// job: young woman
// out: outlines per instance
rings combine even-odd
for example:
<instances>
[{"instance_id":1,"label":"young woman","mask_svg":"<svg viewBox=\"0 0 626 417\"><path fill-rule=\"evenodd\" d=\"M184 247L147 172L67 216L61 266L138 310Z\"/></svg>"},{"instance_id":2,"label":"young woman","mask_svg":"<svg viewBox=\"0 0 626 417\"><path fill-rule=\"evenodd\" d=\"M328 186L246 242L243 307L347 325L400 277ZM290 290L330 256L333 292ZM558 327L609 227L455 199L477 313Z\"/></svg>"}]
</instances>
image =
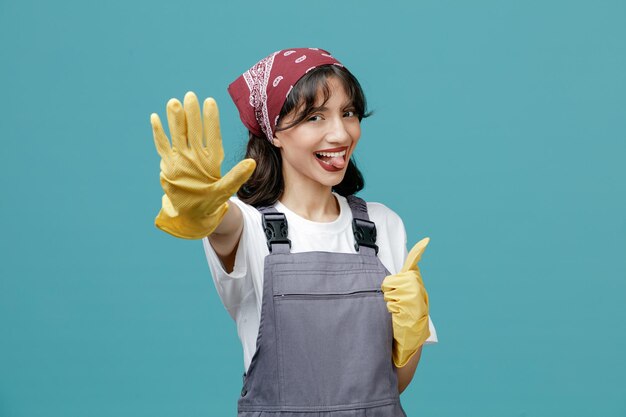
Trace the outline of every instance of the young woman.
<instances>
[{"instance_id":1,"label":"young woman","mask_svg":"<svg viewBox=\"0 0 626 417\"><path fill-rule=\"evenodd\" d=\"M205 100L202 117L195 94L187 93L183 105L174 98L168 102L167 113L172 139L171 146L156 113L151 116L156 147L161 157L161 182L165 193L155 225L176 237L202 240L218 294L236 324L243 345L245 373L238 409L239 417L266 416L297 417L321 416L405 416L398 396L412 379L424 343L436 343L437 337L428 315L428 298L417 264L429 240L422 239L407 256L405 227L399 216L381 203L367 203L353 195L364 187L363 178L352 157L361 135L361 120L368 116L365 97L357 79L327 51L315 48L297 48L278 51L258 62L229 86L229 92L250 135L245 158L222 178L219 170L223 156L217 107L213 99Z\"/></svg>"}]
</instances>

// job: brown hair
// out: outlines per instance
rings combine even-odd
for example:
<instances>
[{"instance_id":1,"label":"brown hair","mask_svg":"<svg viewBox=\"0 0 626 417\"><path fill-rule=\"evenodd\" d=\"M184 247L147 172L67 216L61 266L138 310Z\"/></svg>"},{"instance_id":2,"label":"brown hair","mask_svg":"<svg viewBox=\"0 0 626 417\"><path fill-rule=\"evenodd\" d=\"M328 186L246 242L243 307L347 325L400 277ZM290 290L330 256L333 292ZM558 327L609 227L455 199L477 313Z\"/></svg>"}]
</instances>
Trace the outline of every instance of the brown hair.
<instances>
[{"instance_id":1,"label":"brown hair","mask_svg":"<svg viewBox=\"0 0 626 417\"><path fill-rule=\"evenodd\" d=\"M331 92L327 81L328 77L335 77L341 82L357 113L359 121L371 115L367 110L366 99L358 80L345 68L334 65L325 65L313 69L298 81L284 103L279 116L279 120L296 108L299 112L290 124L276 129L277 132L294 126L303 121L316 109L315 102L319 90L323 93L324 103L330 98ZM241 187L237 193L238 197L246 203L256 207L273 205L280 197L284 190L284 182L282 174L282 159L279 149L271 144L267 137L259 137L250 132L245 157L254 159L258 165L249 180ZM352 156L347 166L345 175L341 182L331 189L337 193L344 196L352 195L364 188L364 179Z\"/></svg>"}]
</instances>

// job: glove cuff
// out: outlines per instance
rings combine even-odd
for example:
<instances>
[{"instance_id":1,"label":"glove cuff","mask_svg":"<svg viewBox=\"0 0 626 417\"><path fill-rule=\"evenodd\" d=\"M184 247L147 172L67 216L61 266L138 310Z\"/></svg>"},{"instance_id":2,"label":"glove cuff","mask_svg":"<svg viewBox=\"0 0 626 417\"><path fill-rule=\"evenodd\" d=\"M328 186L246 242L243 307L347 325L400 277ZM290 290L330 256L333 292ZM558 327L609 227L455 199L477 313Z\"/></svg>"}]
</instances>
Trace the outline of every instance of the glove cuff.
<instances>
[{"instance_id":1,"label":"glove cuff","mask_svg":"<svg viewBox=\"0 0 626 417\"><path fill-rule=\"evenodd\" d=\"M155 226L169 234L179 238L188 239L201 239L210 235L217 227L220 224L228 209L228 203L224 202L214 213L200 217L193 217L179 213L175 216L169 216L162 208L159 212L155 220Z\"/></svg>"},{"instance_id":2,"label":"glove cuff","mask_svg":"<svg viewBox=\"0 0 626 417\"><path fill-rule=\"evenodd\" d=\"M417 334L412 334L410 342L406 341L403 344L401 335L394 334L393 361L396 367L399 368L404 367L424 343L430 335L430 331L428 325L428 319L426 319L426 326Z\"/></svg>"}]
</instances>

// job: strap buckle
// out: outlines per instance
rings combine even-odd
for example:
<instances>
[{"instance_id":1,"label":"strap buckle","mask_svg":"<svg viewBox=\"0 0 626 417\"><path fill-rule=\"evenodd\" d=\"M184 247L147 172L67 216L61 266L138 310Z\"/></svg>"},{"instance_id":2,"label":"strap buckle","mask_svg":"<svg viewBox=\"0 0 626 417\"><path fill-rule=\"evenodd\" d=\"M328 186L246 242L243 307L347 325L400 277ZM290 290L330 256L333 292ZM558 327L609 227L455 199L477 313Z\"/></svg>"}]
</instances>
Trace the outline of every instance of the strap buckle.
<instances>
[{"instance_id":1,"label":"strap buckle","mask_svg":"<svg viewBox=\"0 0 626 417\"><path fill-rule=\"evenodd\" d=\"M291 249L291 241L287 238L288 234L288 227L287 220L284 213L263 213L263 225L267 241L269 252L272 253L272 244L276 244L287 243Z\"/></svg>"},{"instance_id":2,"label":"strap buckle","mask_svg":"<svg viewBox=\"0 0 626 417\"><path fill-rule=\"evenodd\" d=\"M371 221L354 218L352 226L355 239L355 249L359 252L360 246L364 246L369 247L374 249L377 256L379 247L375 244L377 235L375 224Z\"/></svg>"}]
</instances>

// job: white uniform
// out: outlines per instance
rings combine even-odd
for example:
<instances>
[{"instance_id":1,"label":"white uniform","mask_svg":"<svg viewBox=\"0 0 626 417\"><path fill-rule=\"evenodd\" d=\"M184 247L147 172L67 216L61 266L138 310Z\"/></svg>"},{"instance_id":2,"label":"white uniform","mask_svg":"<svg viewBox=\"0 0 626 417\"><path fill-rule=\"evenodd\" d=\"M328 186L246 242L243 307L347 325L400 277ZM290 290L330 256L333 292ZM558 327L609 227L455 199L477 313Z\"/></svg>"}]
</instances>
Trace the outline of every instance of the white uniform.
<instances>
[{"instance_id":1,"label":"white uniform","mask_svg":"<svg viewBox=\"0 0 626 417\"><path fill-rule=\"evenodd\" d=\"M244 364L246 372L255 351L262 306L264 259L269 253L263 228L261 215L254 207L244 203L236 197L232 197L229 203L238 205L243 215L243 231L236 254L234 269L230 274L226 273L218 257L207 238L202 239L208 262L217 291L226 309L237 324L238 334L243 346ZM278 211L285 214L289 226L288 231L292 253L300 252L319 251L346 253L356 253L352 228L352 213L345 197L334 194L339 201L340 215L335 221L326 223L309 221L296 214L279 202L275 206ZM394 274L400 271L407 255L406 240L406 232L401 218L394 211L379 203L367 203L369 219L376 224L377 233L378 257L390 273ZM429 320L430 336L425 343L438 343L437 335L432 321Z\"/></svg>"}]
</instances>

